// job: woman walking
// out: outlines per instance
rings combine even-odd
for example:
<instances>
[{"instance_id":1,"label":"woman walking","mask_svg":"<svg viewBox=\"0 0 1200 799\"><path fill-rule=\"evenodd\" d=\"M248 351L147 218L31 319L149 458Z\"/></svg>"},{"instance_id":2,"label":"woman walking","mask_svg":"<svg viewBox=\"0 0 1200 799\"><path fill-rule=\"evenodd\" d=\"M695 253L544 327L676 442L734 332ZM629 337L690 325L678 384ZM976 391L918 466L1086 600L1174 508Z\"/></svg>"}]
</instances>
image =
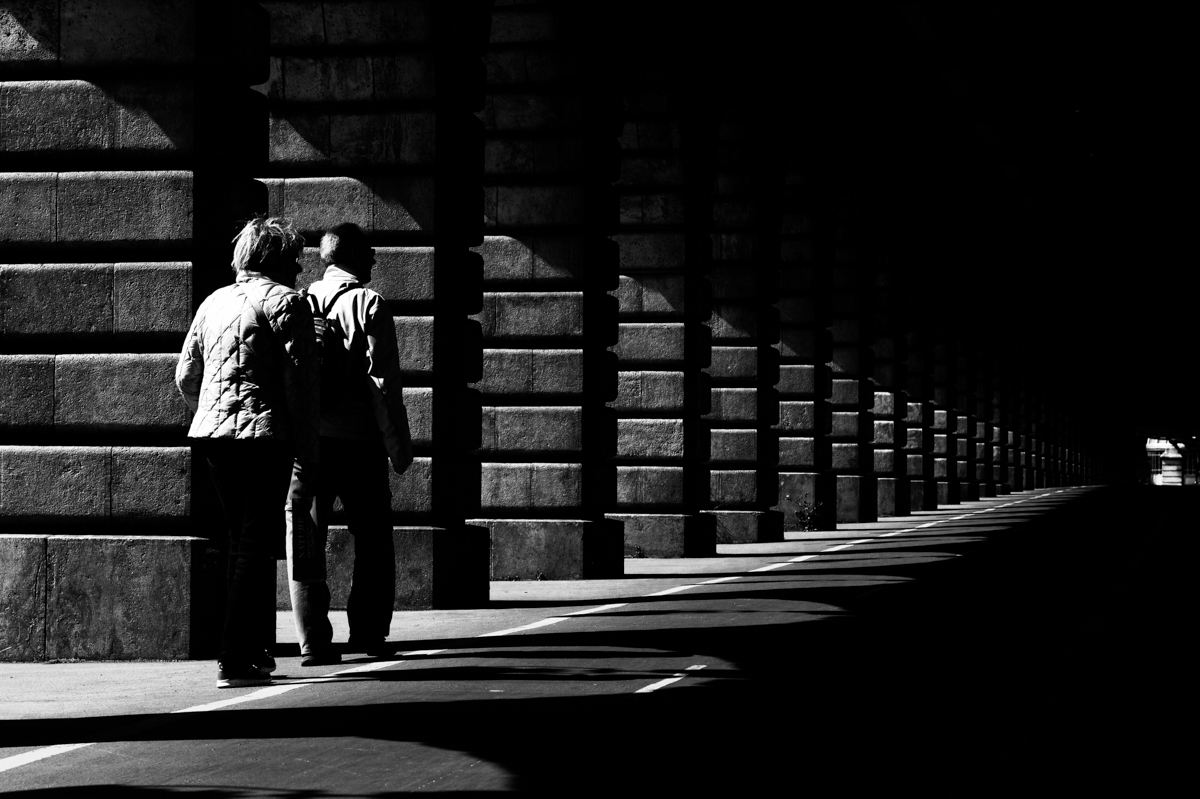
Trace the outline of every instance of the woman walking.
<instances>
[{"instance_id":1,"label":"woman walking","mask_svg":"<svg viewBox=\"0 0 1200 799\"><path fill-rule=\"evenodd\" d=\"M222 506L230 540L227 574L227 604L219 655L217 687L222 688L268 683L276 663L266 651L266 628L258 616L273 603L274 561L284 550L285 508L294 465L316 465L319 436L319 376L313 321L308 305L294 287L303 238L286 218L259 218L249 221L234 240L234 284L218 289L202 302L186 338L176 370L176 383L186 403L195 415L189 431L196 453L207 461Z\"/></svg>"}]
</instances>

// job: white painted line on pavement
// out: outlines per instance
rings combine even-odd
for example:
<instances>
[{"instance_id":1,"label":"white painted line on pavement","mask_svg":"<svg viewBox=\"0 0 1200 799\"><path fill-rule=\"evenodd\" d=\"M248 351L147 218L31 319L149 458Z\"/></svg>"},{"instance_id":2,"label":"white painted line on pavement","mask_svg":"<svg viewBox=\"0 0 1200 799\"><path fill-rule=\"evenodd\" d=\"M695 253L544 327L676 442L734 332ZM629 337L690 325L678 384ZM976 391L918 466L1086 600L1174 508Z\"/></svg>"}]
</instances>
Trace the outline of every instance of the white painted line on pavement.
<instances>
[{"instance_id":1,"label":"white painted line on pavement","mask_svg":"<svg viewBox=\"0 0 1200 799\"><path fill-rule=\"evenodd\" d=\"M848 548L852 546L852 544L849 543L845 544L828 547L821 552L833 552L843 550Z\"/></svg>"},{"instance_id":2,"label":"white painted line on pavement","mask_svg":"<svg viewBox=\"0 0 1200 799\"><path fill-rule=\"evenodd\" d=\"M792 563L796 563L805 561L817 557L817 554L809 554L796 557L789 560L788 562Z\"/></svg>"},{"instance_id":3,"label":"white painted line on pavement","mask_svg":"<svg viewBox=\"0 0 1200 799\"><path fill-rule=\"evenodd\" d=\"M729 576L708 580L696 584L701 585L715 584L740 579L741 575L737 576Z\"/></svg>"},{"instance_id":4,"label":"white painted line on pavement","mask_svg":"<svg viewBox=\"0 0 1200 799\"><path fill-rule=\"evenodd\" d=\"M941 520L927 523L916 526L918 527L913 528L914 530L919 529L927 528L935 525L941 522L939 521Z\"/></svg>"},{"instance_id":5,"label":"white painted line on pavement","mask_svg":"<svg viewBox=\"0 0 1200 799\"><path fill-rule=\"evenodd\" d=\"M696 587L699 584L688 584L667 589L646 595L646 597L661 596L676 593Z\"/></svg>"},{"instance_id":6,"label":"white painted line on pavement","mask_svg":"<svg viewBox=\"0 0 1200 799\"><path fill-rule=\"evenodd\" d=\"M565 616L580 616L615 609L626 606L629 603L616 603L596 607L561 615Z\"/></svg>"},{"instance_id":7,"label":"white painted line on pavement","mask_svg":"<svg viewBox=\"0 0 1200 799\"><path fill-rule=\"evenodd\" d=\"M635 693L651 693L673 683L677 682L687 676L686 671L693 671L705 668L705 664L699 664L687 667L684 672L675 674L671 678L667 678L637 690Z\"/></svg>"},{"instance_id":8,"label":"white painted line on pavement","mask_svg":"<svg viewBox=\"0 0 1200 799\"><path fill-rule=\"evenodd\" d=\"M447 651L446 649L431 649L427 650L418 650L402 653L404 657L413 656L435 655Z\"/></svg>"},{"instance_id":9,"label":"white painted line on pavement","mask_svg":"<svg viewBox=\"0 0 1200 799\"><path fill-rule=\"evenodd\" d=\"M278 695L301 687L304 683L274 685L255 691L226 699L175 711L171 713L207 712L246 702Z\"/></svg>"},{"instance_id":10,"label":"white painted line on pavement","mask_svg":"<svg viewBox=\"0 0 1200 799\"><path fill-rule=\"evenodd\" d=\"M94 745L94 741L85 743L63 744L45 747L20 754L0 759L0 772L5 771L43 759L74 750Z\"/></svg>"},{"instance_id":11,"label":"white painted line on pavement","mask_svg":"<svg viewBox=\"0 0 1200 799\"><path fill-rule=\"evenodd\" d=\"M783 562L778 562L750 570L750 573L770 571L788 565L788 560Z\"/></svg>"},{"instance_id":12,"label":"white painted line on pavement","mask_svg":"<svg viewBox=\"0 0 1200 799\"><path fill-rule=\"evenodd\" d=\"M536 622L513 628L482 634L475 637L496 637L538 628L551 625L566 620L565 616L556 616L543 619Z\"/></svg>"}]
</instances>

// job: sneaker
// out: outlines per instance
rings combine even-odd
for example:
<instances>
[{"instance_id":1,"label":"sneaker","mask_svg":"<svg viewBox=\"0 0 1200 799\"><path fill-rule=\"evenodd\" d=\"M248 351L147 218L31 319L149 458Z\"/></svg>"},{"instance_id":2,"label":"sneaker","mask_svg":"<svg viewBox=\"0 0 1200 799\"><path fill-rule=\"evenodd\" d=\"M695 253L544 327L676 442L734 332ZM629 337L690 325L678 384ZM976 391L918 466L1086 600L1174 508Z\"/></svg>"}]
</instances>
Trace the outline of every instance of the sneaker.
<instances>
[{"instance_id":1,"label":"sneaker","mask_svg":"<svg viewBox=\"0 0 1200 799\"><path fill-rule=\"evenodd\" d=\"M340 664L342 660L339 653L330 649L325 650L319 650L316 652L302 655L300 666L304 667L310 667Z\"/></svg>"},{"instance_id":2,"label":"sneaker","mask_svg":"<svg viewBox=\"0 0 1200 799\"><path fill-rule=\"evenodd\" d=\"M218 663L217 688L245 687L270 684L273 680L269 673L263 673L260 668L253 665L237 668Z\"/></svg>"},{"instance_id":3,"label":"sneaker","mask_svg":"<svg viewBox=\"0 0 1200 799\"><path fill-rule=\"evenodd\" d=\"M268 653L264 650L261 654L253 660L253 665L258 671L264 675L270 675L276 670L277 666L275 659Z\"/></svg>"}]
</instances>

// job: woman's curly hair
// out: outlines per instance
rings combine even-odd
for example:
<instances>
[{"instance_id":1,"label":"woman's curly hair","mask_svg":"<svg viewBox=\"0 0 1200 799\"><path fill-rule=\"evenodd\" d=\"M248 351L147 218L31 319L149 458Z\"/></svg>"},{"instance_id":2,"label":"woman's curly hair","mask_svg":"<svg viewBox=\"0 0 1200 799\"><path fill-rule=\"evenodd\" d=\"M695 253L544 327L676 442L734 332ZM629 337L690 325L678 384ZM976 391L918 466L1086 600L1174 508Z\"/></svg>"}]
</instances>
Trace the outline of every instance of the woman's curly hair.
<instances>
[{"instance_id":1,"label":"woman's curly hair","mask_svg":"<svg viewBox=\"0 0 1200 799\"><path fill-rule=\"evenodd\" d=\"M261 216L248 220L234 239L235 246L231 265L235 273L244 271L267 272L276 271L289 260L298 257L305 240L289 219L282 217L265 217Z\"/></svg>"}]
</instances>

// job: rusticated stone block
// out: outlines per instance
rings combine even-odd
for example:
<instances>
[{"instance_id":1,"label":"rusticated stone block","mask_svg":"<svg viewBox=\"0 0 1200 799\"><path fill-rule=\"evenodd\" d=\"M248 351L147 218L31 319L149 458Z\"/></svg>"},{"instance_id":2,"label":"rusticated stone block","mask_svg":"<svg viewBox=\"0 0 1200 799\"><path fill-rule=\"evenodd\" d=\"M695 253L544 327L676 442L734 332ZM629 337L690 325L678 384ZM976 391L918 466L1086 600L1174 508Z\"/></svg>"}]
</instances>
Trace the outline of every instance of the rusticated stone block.
<instances>
[{"instance_id":1,"label":"rusticated stone block","mask_svg":"<svg viewBox=\"0 0 1200 799\"><path fill-rule=\"evenodd\" d=\"M432 509L432 493L431 489L432 471L432 463L430 458L418 456L402 476L389 471L390 486L392 495L392 511L399 513L429 513Z\"/></svg>"},{"instance_id":2,"label":"rusticated stone block","mask_svg":"<svg viewBox=\"0 0 1200 799\"><path fill-rule=\"evenodd\" d=\"M491 131L522 131L556 129L580 124L581 118L581 101L576 95L524 93L489 93L486 98L483 118L486 128Z\"/></svg>"},{"instance_id":3,"label":"rusticated stone block","mask_svg":"<svg viewBox=\"0 0 1200 799\"><path fill-rule=\"evenodd\" d=\"M433 348L434 322L433 317L393 317L396 334L400 365L402 370L409 373L425 373L433 371Z\"/></svg>"},{"instance_id":4,"label":"rusticated stone block","mask_svg":"<svg viewBox=\"0 0 1200 799\"><path fill-rule=\"evenodd\" d=\"M476 388L485 394L580 394L583 390L582 350L538 350L486 349L484 353L483 379L476 384Z\"/></svg>"},{"instance_id":5,"label":"rusticated stone block","mask_svg":"<svg viewBox=\"0 0 1200 799\"><path fill-rule=\"evenodd\" d=\"M619 410L654 411L681 411L684 403L684 373L675 371L623 371L618 373L618 398L610 406Z\"/></svg>"},{"instance_id":6,"label":"rusticated stone block","mask_svg":"<svg viewBox=\"0 0 1200 799\"><path fill-rule=\"evenodd\" d=\"M685 243L683 234L675 233L623 233L613 236L620 248L620 264L622 269L682 269L685 261Z\"/></svg>"},{"instance_id":7,"label":"rusticated stone block","mask_svg":"<svg viewBox=\"0 0 1200 799\"><path fill-rule=\"evenodd\" d=\"M42 660L45 656L46 561L46 536L0 535L0 661L19 661Z\"/></svg>"},{"instance_id":8,"label":"rusticated stone block","mask_svg":"<svg viewBox=\"0 0 1200 799\"><path fill-rule=\"evenodd\" d=\"M432 178L378 178L366 182L347 177L264 179L269 193L269 208L272 215L289 216L301 230L322 231L334 220L353 222L369 233L398 232L433 232L434 182Z\"/></svg>"},{"instance_id":9,"label":"rusticated stone block","mask_svg":"<svg viewBox=\"0 0 1200 799\"><path fill-rule=\"evenodd\" d=\"M808 437L781 437L778 442L780 466L790 468L817 468L816 442L814 438Z\"/></svg>"},{"instance_id":10,"label":"rusticated stone block","mask_svg":"<svg viewBox=\"0 0 1200 799\"><path fill-rule=\"evenodd\" d=\"M869 455L870 449L856 443L846 443L836 442L831 444L832 458L832 468L837 471L847 471L851 472L858 471L864 464L863 455L865 450Z\"/></svg>"},{"instance_id":11,"label":"rusticated stone block","mask_svg":"<svg viewBox=\"0 0 1200 799\"><path fill-rule=\"evenodd\" d=\"M485 338L575 337L583 334L583 294L578 292L548 292L540 293L518 292L485 293L482 313L478 316Z\"/></svg>"},{"instance_id":12,"label":"rusticated stone block","mask_svg":"<svg viewBox=\"0 0 1200 799\"><path fill-rule=\"evenodd\" d=\"M757 499L757 476L754 470L721 470L713 469L710 474L710 495L714 503L722 505L744 505L753 504Z\"/></svg>"},{"instance_id":13,"label":"rusticated stone block","mask_svg":"<svg viewBox=\"0 0 1200 799\"><path fill-rule=\"evenodd\" d=\"M624 527L624 554L626 558L657 558L710 557L716 554L716 536L714 520L711 515L691 514L610 514L605 517L620 521Z\"/></svg>"},{"instance_id":14,"label":"rusticated stone block","mask_svg":"<svg viewBox=\"0 0 1200 799\"><path fill-rule=\"evenodd\" d=\"M705 417L715 421L755 421L757 417L757 389L729 388L713 388L711 392L711 412Z\"/></svg>"},{"instance_id":15,"label":"rusticated stone block","mask_svg":"<svg viewBox=\"0 0 1200 799\"><path fill-rule=\"evenodd\" d=\"M811 396L819 394L820 383L819 367L815 365L785 365L780 366L780 379L776 387L781 395L790 395Z\"/></svg>"},{"instance_id":16,"label":"rusticated stone block","mask_svg":"<svg viewBox=\"0 0 1200 799\"><path fill-rule=\"evenodd\" d=\"M683 276L658 276L639 275L635 276L621 276L617 296L620 314L636 314L645 313L682 315L685 310L685 291Z\"/></svg>"},{"instance_id":17,"label":"rusticated stone block","mask_svg":"<svg viewBox=\"0 0 1200 799\"><path fill-rule=\"evenodd\" d=\"M4 111L6 123L0 134L0 152L81 152L114 151L125 155L192 150L192 126L191 87L181 82L95 83L77 80L62 81L32 81L0 83L0 106Z\"/></svg>"},{"instance_id":18,"label":"rusticated stone block","mask_svg":"<svg viewBox=\"0 0 1200 799\"><path fill-rule=\"evenodd\" d=\"M684 456L683 421L678 419L624 419L618 421L617 453L619 457L648 459L655 458L676 458Z\"/></svg>"},{"instance_id":19,"label":"rusticated stone block","mask_svg":"<svg viewBox=\"0 0 1200 799\"><path fill-rule=\"evenodd\" d=\"M507 227L578 224L585 221L585 194L582 187L572 186L485 186L484 201L485 225L491 227L500 226Z\"/></svg>"},{"instance_id":20,"label":"rusticated stone block","mask_svg":"<svg viewBox=\"0 0 1200 799\"><path fill-rule=\"evenodd\" d=\"M183 430L190 421L190 415L179 397L174 381L174 372L178 356L171 354L86 354L82 355L60 355L55 357L55 425L66 428L98 430Z\"/></svg>"},{"instance_id":21,"label":"rusticated stone block","mask_svg":"<svg viewBox=\"0 0 1200 799\"><path fill-rule=\"evenodd\" d=\"M600 522L576 520L503 520L479 519L468 520L467 524L489 528L491 543L491 580L570 580L620 577L623 573L621 524L611 518Z\"/></svg>"},{"instance_id":22,"label":"rusticated stone block","mask_svg":"<svg viewBox=\"0 0 1200 799\"><path fill-rule=\"evenodd\" d=\"M544 508L572 508L580 506L582 497L582 465L576 464L529 463L483 463L482 468L481 507L485 509Z\"/></svg>"},{"instance_id":23,"label":"rusticated stone block","mask_svg":"<svg viewBox=\"0 0 1200 799\"><path fill-rule=\"evenodd\" d=\"M489 594L489 532L482 527L466 526L452 531L442 527L394 527L392 532L396 567L396 588L393 610L415 610L484 607ZM354 539L345 526L330 526L326 550L327 580L333 609L345 609L352 581L354 558ZM277 569L277 610L291 610L286 561L279 561Z\"/></svg>"},{"instance_id":24,"label":"rusticated stone block","mask_svg":"<svg viewBox=\"0 0 1200 799\"><path fill-rule=\"evenodd\" d=\"M0 428L15 429L37 427L49 427L54 422L54 355L0 355Z\"/></svg>"},{"instance_id":25,"label":"rusticated stone block","mask_svg":"<svg viewBox=\"0 0 1200 799\"><path fill-rule=\"evenodd\" d=\"M760 310L751 304L719 304L714 306L709 322L714 341L742 341L755 338L758 334L762 318Z\"/></svg>"},{"instance_id":26,"label":"rusticated stone block","mask_svg":"<svg viewBox=\"0 0 1200 799\"><path fill-rule=\"evenodd\" d=\"M327 163L349 166L384 165L413 167L432 164L434 157L434 115L428 112L356 114L316 114L289 110L277 112L271 116L269 140L271 163L302 164Z\"/></svg>"},{"instance_id":27,"label":"rusticated stone block","mask_svg":"<svg viewBox=\"0 0 1200 799\"><path fill-rule=\"evenodd\" d=\"M428 5L422 2L387 2L376 0L372 2L360 2L341 4L335 13L325 12L323 29L325 36L325 43L332 46L347 45L363 46L401 43L408 44L429 41L433 36L432 19Z\"/></svg>"},{"instance_id":28,"label":"rusticated stone block","mask_svg":"<svg viewBox=\"0 0 1200 799\"><path fill-rule=\"evenodd\" d=\"M189 262L174 263L118 263L113 266L113 315L112 328L115 333L185 333L190 325L191 313L192 267Z\"/></svg>"},{"instance_id":29,"label":"rusticated stone block","mask_svg":"<svg viewBox=\"0 0 1200 799\"><path fill-rule=\"evenodd\" d=\"M191 466L191 454L189 448L129 447L113 447L112 451L111 504L114 520L135 521L185 520L190 516Z\"/></svg>"},{"instance_id":30,"label":"rusticated stone block","mask_svg":"<svg viewBox=\"0 0 1200 799\"><path fill-rule=\"evenodd\" d=\"M432 445L433 389L426 387L404 388L404 399L407 411L411 436L414 445L421 446L428 446Z\"/></svg>"},{"instance_id":31,"label":"rusticated stone block","mask_svg":"<svg viewBox=\"0 0 1200 799\"><path fill-rule=\"evenodd\" d=\"M707 371L715 379L751 379L756 376L758 368L758 353L757 348L749 347L715 347L712 351L710 366Z\"/></svg>"},{"instance_id":32,"label":"rusticated stone block","mask_svg":"<svg viewBox=\"0 0 1200 799\"><path fill-rule=\"evenodd\" d=\"M44 0L11 0L0 6L0 64L10 65L47 66L57 62L60 24L57 3L49 3Z\"/></svg>"},{"instance_id":33,"label":"rusticated stone block","mask_svg":"<svg viewBox=\"0 0 1200 799\"><path fill-rule=\"evenodd\" d=\"M112 333L113 321L112 305L113 269L111 264L57 264L35 265L0 265L0 328L7 337L53 334L75 335ZM62 313L63 308L71 308L71 313Z\"/></svg>"},{"instance_id":34,"label":"rusticated stone block","mask_svg":"<svg viewBox=\"0 0 1200 799\"><path fill-rule=\"evenodd\" d=\"M633 120L627 119L620 138L620 145L623 150L656 149L679 149L681 144L679 123L672 121L646 120Z\"/></svg>"},{"instance_id":35,"label":"rusticated stone block","mask_svg":"<svg viewBox=\"0 0 1200 799\"><path fill-rule=\"evenodd\" d=\"M676 323L659 323L655 324L619 324L618 344L612 349L622 361L653 363L661 363L682 361L684 357L684 325Z\"/></svg>"},{"instance_id":36,"label":"rusticated stone block","mask_svg":"<svg viewBox=\"0 0 1200 799\"><path fill-rule=\"evenodd\" d=\"M783 541L783 514L777 511L725 511L701 511L705 515L709 515L713 518L715 526L715 538L717 544L760 543Z\"/></svg>"},{"instance_id":37,"label":"rusticated stone block","mask_svg":"<svg viewBox=\"0 0 1200 799\"><path fill-rule=\"evenodd\" d=\"M617 487L616 498L618 507L657 506L679 506L683 500L684 473L682 467L632 466L618 466L617 471Z\"/></svg>"},{"instance_id":38,"label":"rusticated stone block","mask_svg":"<svg viewBox=\"0 0 1200 799\"><path fill-rule=\"evenodd\" d=\"M682 225L685 220L685 208L683 195L674 193L648 193L644 194L623 194L619 196L619 220L622 225Z\"/></svg>"},{"instance_id":39,"label":"rusticated stone block","mask_svg":"<svg viewBox=\"0 0 1200 799\"><path fill-rule=\"evenodd\" d=\"M192 604L199 599L192 594L192 575L203 541L188 537L49 536L46 545L46 658L122 659L184 659L192 655Z\"/></svg>"},{"instance_id":40,"label":"rusticated stone block","mask_svg":"<svg viewBox=\"0 0 1200 799\"><path fill-rule=\"evenodd\" d=\"M132 65L178 65L192 63L195 35L193 21L196 13L195 0L60 0L61 29L60 38L61 63L66 67Z\"/></svg>"},{"instance_id":41,"label":"rusticated stone block","mask_svg":"<svg viewBox=\"0 0 1200 799\"><path fill-rule=\"evenodd\" d=\"M837 475L837 523L864 523L877 521L877 479L873 476L849 475Z\"/></svg>"},{"instance_id":42,"label":"rusticated stone block","mask_svg":"<svg viewBox=\"0 0 1200 799\"><path fill-rule=\"evenodd\" d=\"M432 97L434 89L433 60L424 53L389 53L369 56L333 55L316 58L300 56L277 57L272 59L270 80L264 88L268 97L290 103L401 100L418 99Z\"/></svg>"},{"instance_id":43,"label":"rusticated stone block","mask_svg":"<svg viewBox=\"0 0 1200 799\"><path fill-rule=\"evenodd\" d=\"M868 414L852 411L848 412L835 410L832 414L831 436L843 439L859 439L870 441L874 436L873 422Z\"/></svg>"},{"instance_id":44,"label":"rusticated stone block","mask_svg":"<svg viewBox=\"0 0 1200 799\"><path fill-rule=\"evenodd\" d=\"M758 455L757 438L758 434L756 430L719 430L715 429L710 432L710 459L715 462L732 462L755 461Z\"/></svg>"},{"instance_id":45,"label":"rusticated stone block","mask_svg":"<svg viewBox=\"0 0 1200 799\"><path fill-rule=\"evenodd\" d=\"M473 249L484 258L485 281L516 281L558 280L577 278L583 276L587 261L595 254L582 251L578 239L544 235L523 235L519 238L503 236L486 236L482 245Z\"/></svg>"},{"instance_id":46,"label":"rusticated stone block","mask_svg":"<svg viewBox=\"0 0 1200 799\"><path fill-rule=\"evenodd\" d=\"M49 240L64 245L133 244L187 244L192 237L192 176L190 172L174 171L147 171L143 172L65 172L57 174L56 234Z\"/></svg>"},{"instance_id":47,"label":"rusticated stone block","mask_svg":"<svg viewBox=\"0 0 1200 799\"><path fill-rule=\"evenodd\" d=\"M582 409L578 407L489 407L482 410L482 449L489 452L533 453L542 452L574 452L582 449Z\"/></svg>"},{"instance_id":48,"label":"rusticated stone block","mask_svg":"<svg viewBox=\"0 0 1200 799\"><path fill-rule=\"evenodd\" d=\"M105 520L111 515L110 472L110 449L106 447L50 447L4 446L0 448L0 517L12 520L85 520Z\"/></svg>"},{"instance_id":49,"label":"rusticated stone block","mask_svg":"<svg viewBox=\"0 0 1200 799\"><path fill-rule=\"evenodd\" d=\"M817 415L817 403L809 401L788 401L779 403L780 420L778 426L779 431L791 434L805 433L812 434L818 432Z\"/></svg>"},{"instance_id":50,"label":"rusticated stone block","mask_svg":"<svg viewBox=\"0 0 1200 799\"><path fill-rule=\"evenodd\" d=\"M6 210L0 217L0 244L54 242L56 238L57 177L55 173L8 173L0 176L0 207Z\"/></svg>"}]
</instances>

